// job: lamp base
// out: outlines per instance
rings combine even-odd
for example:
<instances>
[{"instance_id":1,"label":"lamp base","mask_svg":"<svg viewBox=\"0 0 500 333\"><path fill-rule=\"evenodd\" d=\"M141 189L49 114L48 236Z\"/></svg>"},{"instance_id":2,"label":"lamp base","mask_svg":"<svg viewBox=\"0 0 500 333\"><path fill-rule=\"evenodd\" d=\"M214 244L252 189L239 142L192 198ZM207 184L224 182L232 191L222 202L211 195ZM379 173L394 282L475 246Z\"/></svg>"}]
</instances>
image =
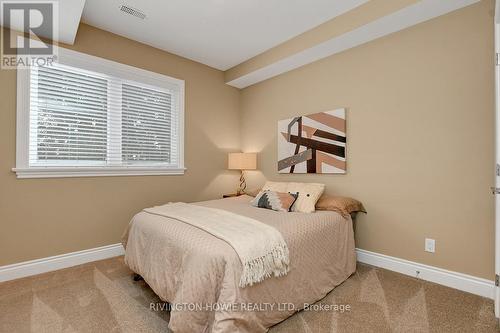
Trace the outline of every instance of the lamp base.
<instances>
[{"instance_id":1,"label":"lamp base","mask_svg":"<svg viewBox=\"0 0 500 333\"><path fill-rule=\"evenodd\" d=\"M239 187L237 191L237 194L240 195L245 194L246 186L247 188L246 182L244 176L244 172L245 171L241 170L240 181Z\"/></svg>"}]
</instances>

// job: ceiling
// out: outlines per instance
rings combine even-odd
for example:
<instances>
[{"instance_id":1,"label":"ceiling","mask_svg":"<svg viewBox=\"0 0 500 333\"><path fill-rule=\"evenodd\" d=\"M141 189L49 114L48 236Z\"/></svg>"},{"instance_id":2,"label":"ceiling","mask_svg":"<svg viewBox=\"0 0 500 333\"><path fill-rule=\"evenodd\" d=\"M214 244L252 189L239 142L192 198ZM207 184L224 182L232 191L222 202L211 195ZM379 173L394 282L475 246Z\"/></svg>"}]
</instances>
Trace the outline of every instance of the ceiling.
<instances>
[{"instance_id":1,"label":"ceiling","mask_svg":"<svg viewBox=\"0 0 500 333\"><path fill-rule=\"evenodd\" d=\"M320 24L346 12L368 1L369 0L105 0L86 0L81 21L91 25L167 51L221 70L226 70ZM123 4L146 13L144 20L124 13L118 8Z\"/></svg>"}]
</instances>

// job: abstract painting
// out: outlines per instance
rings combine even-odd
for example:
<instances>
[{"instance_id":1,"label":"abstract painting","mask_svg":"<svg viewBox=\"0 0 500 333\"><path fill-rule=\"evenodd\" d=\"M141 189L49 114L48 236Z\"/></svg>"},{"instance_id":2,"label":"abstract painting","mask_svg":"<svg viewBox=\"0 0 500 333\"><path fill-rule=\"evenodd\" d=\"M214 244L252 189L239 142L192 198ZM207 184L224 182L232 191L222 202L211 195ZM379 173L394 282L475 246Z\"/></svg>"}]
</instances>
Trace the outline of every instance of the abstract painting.
<instances>
[{"instance_id":1,"label":"abstract painting","mask_svg":"<svg viewBox=\"0 0 500 333\"><path fill-rule=\"evenodd\" d=\"M316 113L308 115L282 120L278 122L278 169L279 173L313 173L322 174L329 173L342 174L346 172L346 113L344 108L330 111Z\"/></svg>"}]
</instances>

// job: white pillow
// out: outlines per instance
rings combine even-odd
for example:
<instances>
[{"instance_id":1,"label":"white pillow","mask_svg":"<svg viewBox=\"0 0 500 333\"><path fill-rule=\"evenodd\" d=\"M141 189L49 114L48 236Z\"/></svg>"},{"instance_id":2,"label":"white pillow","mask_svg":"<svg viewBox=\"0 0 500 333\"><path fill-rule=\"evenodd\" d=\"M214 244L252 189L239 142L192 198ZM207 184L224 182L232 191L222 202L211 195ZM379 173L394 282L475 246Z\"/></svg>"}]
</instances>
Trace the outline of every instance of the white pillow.
<instances>
[{"instance_id":1,"label":"white pillow","mask_svg":"<svg viewBox=\"0 0 500 333\"><path fill-rule=\"evenodd\" d=\"M291 209L291 211L296 212L310 213L315 212L315 205L323 193L325 188L325 184L313 183L294 183L292 182L287 184L286 192L293 193L299 193L298 197Z\"/></svg>"},{"instance_id":2,"label":"white pillow","mask_svg":"<svg viewBox=\"0 0 500 333\"><path fill-rule=\"evenodd\" d=\"M277 182L267 181L262 188L262 191L266 191L267 190L277 192L287 193L287 184L289 183L283 182Z\"/></svg>"}]
</instances>

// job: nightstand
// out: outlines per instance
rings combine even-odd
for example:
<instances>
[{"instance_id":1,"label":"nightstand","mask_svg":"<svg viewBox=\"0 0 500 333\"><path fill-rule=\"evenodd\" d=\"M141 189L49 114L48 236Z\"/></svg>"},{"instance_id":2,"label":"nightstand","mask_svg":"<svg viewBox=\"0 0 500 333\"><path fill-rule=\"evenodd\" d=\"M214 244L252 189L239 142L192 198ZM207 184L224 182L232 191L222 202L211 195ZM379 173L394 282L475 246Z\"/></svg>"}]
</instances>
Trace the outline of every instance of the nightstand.
<instances>
[{"instance_id":1,"label":"nightstand","mask_svg":"<svg viewBox=\"0 0 500 333\"><path fill-rule=\"evenodd\" d=\"M233 193L231 194L224 194L223 197L224 198L236 197L241 195L242 194Z\"/></svg>"}]
</instances>

